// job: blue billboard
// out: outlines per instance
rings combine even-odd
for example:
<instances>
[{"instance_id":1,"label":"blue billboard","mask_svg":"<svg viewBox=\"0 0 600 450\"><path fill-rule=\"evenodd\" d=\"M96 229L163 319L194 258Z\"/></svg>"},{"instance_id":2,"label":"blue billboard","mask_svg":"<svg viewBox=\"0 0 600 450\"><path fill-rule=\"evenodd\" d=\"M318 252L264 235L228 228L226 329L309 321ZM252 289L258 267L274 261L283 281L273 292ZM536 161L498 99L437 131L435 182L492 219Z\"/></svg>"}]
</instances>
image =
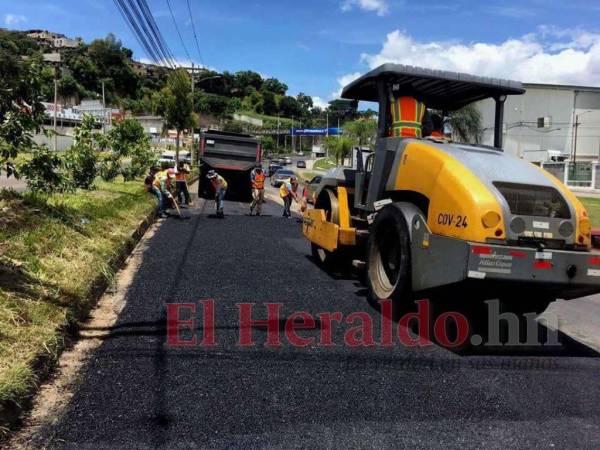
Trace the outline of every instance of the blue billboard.
<instances>
[{"instance_id":1,"label":"blue billboard","mask_svg":"<svg viewBox=\"0 0 600 450\"><path fill-rule=\"evenodd\" d=\"M291 130L291 134L297 136L334 136L341 135L343 131L341 128L294 128Z\"/></svg>"}]
</instances>

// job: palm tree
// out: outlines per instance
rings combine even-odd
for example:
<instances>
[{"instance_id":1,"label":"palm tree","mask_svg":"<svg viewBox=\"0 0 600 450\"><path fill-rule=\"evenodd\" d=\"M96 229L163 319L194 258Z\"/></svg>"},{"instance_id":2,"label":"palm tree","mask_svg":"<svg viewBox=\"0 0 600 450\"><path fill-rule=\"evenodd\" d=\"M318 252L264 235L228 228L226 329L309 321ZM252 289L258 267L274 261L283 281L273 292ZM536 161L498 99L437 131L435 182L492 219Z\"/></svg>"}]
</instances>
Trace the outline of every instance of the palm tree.
<instances>
[{"instance_id":1,"label":"palm tree","mask_svg":"<svg viewBox=\"0 0 600 450\"><path fill-rule=\"evenodd\" d=\"M336 159L336 165L339 165L340 161L343 164L346 157L351 153L352 149L355 144L354 140L346 136L335 137L331 136L325 139L325 145L327 149L330 154L334 154Z\"/></svg>"},{"instance_id":2,"label":"palm tree","mask_svg":"<svg viewBox=\"0 0 600 450\"><path fill-rule=\"evenodd\" d=\"M457 111L452 112L446 119L446 123L451 127L453 138L457 141L467 143L479 143L481 140L483 132L482 119L480 111L474 104L470 104Z\"/></svg>"}]
</instances>

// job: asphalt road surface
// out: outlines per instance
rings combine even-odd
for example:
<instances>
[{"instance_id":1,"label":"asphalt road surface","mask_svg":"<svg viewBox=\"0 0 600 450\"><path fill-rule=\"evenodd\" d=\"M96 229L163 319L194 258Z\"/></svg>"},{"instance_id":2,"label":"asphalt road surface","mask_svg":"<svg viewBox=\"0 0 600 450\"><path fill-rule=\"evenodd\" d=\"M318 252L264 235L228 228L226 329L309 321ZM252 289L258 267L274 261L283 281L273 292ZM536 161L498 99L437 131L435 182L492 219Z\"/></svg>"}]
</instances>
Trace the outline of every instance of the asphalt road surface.
<instances>
[{"instance_id":1,"label":"asphalt road surface","mask_svg":"<svg viewBox=\"0 0 600 450\"><path fill-rule=\"evenodd\" d=\"M528 348L518 351L461 356L434 345L410 348L396 344L391 348L353 348L343 344L342 336L349 328L316 321L316 329L300 331L300 336L318 338L323 330L330 329L335 347L319 347L315 343L303 348L292 346L281 332L281 348L265 347L266 327L256 326L249 329L258 345L246 348L237 345L239 330L238 303L256 303L253 318L266 318L265 302L281 303L281 323L291 312L341 312L344 317L361 310L374 320L376 340L380 334L380 314L365 301L364 287L354 278L330 276L315 265L297 220L281 218L281 206L268 202L264 217L247 217L247 205L228 201L225 220L213 219L214 205L211 201L189 212L191 220L164 220L153 238L127 296L127 303L112 331L85 367L78 387L64 415L37 436L31 447L70 448L378 448L410 447L421 448L600 448L600 360L597 353L562 336L560 347L549 349ZM216 347L172 348L166 343L166 303L193 303L205 299L215 299ZM196 330L200 340L203 331L200 311Z\"/></svg>"}]
</instances>

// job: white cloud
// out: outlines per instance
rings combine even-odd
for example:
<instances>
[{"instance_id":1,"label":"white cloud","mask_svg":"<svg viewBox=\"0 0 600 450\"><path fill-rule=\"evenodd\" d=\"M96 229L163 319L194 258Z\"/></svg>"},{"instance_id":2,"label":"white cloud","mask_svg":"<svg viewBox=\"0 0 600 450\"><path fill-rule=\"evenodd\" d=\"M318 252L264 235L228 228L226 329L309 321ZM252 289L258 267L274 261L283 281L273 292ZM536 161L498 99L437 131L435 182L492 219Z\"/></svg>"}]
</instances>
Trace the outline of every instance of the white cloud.
<instances>
[{"instance_id":1,"label":"white cloud","mask_svg":"<svg viewBox=\"0 0 600 450\"><path fill-rule=\"evenodd\" d=\"M338 85L338 90L330 94L332 99L336 99L340 98L342 91L344 87L360 77L363 74L360 72L356 72L347 74L337 79Z\"/></svg>"},{"instance_id":2,"label":"white cloud","mask_svg":"<svg viewBox=\"0 0 600 450\"><path fill-rule=\"evenodd\" d=\"M380 16L386 15L389 11L389 7L388 0L343 0L341 7L342 11L346 12L351 10L355 8L359 8L366 11L375 12Z\"/></svg>"},{"instance_id":3,"label":"white cloud","mask_svg":"<svg viewBox=\"0 0 600 450\"><path fill-rule=\"evenodd\" d=\"M566 30L549 27L540 27L537 31L517 39L508 39L500 43L441 41L419 41L404 32L397 30L389 33L378 54L363 54L360 60L371 68L390 62L436 69L449 70L487 76L506 78L530 82L565 84L600 85L600 34L593 33L577 29ZM357 74L350 74L337 80L341 84L345 84L355 78Z\"/></svg>"},{"instance_id":4,"label":"white cloud","mask_svg":"<svg viewBox=\"0 0 600 450\"><path fill-rule=\"evenodd\" d=\"M5 25L10 26L14 26L22 23L27 22L27 18L25 16L16 14L9 14L11 13L4 15L4 21Z\"/></svg>"},{"instance_id":5,"label":"white cloud","mask_svg":"<svg viewBox=\"0 0 600 450\"><path fill-rule=\"evenodd\" d=\"M323 109L326 109L329 105L329 103L325 100L320 97L316 96L313 96L312 98L313 102L313 106L316 107Z\"/></svg>"}]
</instances>

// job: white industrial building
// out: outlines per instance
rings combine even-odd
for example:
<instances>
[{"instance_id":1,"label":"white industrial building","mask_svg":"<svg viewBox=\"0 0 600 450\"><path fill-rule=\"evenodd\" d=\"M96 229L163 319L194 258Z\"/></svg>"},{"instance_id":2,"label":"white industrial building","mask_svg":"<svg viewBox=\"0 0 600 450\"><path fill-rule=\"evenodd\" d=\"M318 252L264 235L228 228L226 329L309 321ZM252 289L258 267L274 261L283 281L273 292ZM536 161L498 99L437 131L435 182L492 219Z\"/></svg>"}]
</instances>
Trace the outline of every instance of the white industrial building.
<instances>
[{"instance_id":1,"label":"white industrial building","mask_svg":"<svg viewBox=\"0 0 600 450\"><path fill-rule=\"evenodd\" d=\"M592 87L525 83L526 94L519 96L509 96L505 103L503 127L503 146L505 150L525 159L541 164L572 188L591 189L600 189L600 88ZM490 99L479 103L484 129L483 144L493 145L494 101Z\"/></svg>"},{"instance_id":2,"label":"white industrial building","mask_svg":"<svg viewBox=\"0 0 600 450\"><path fill-rule=\"evenodd\" d=\"M572 160L583 161L598 161L600 157L600 88L592 87L540 84L523 84L527 92L521 96L509 96L506 102L504 112L504 149L516 155L534 161L543 161L546 150L554 150ZM493 145L494 100L487 100L479 104L483 119L484 132L483 143Z\"/></svg>"}]
</instances>

